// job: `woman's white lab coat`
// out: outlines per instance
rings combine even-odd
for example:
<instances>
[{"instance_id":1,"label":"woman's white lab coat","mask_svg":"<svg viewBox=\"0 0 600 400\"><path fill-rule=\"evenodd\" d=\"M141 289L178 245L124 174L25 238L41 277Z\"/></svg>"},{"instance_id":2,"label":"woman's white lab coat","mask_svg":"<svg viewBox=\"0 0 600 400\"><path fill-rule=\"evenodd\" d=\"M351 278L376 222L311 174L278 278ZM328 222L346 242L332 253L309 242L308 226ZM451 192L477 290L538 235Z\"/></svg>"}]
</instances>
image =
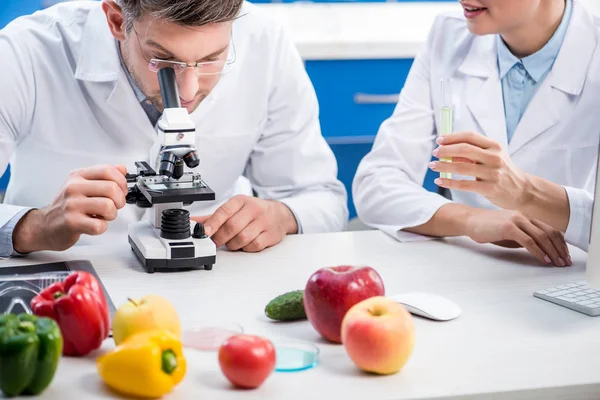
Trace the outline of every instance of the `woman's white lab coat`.
<instances>
[{"instance_id":1,"label":"woman's white lab coat","mask_svg":"<svg viewBox=\"0 0 600 400\"><path fill-rule=\"evenodd\" d=\"M6 194L5 205L0 206L0 226L4 225L22 206L39 207L49 204L59 192L70 171L100 163L125 164L131 172L136 172L134 161L147 161L154 165L159 144L155 130L139 103L120 65L115 41L110 32L100 2L66 2L41 13L15 20L0 33L0 172L11 162L11 179ZM337 161L320 132L316 95L295 46L277 23L266 16L254 5L247 3L233 26L236 60L231 71L223 76L214 90L191 115L197 127L196 141L200 162L197 171L216 193L216 202L196 202L189 208L193 216L209 213L237 192L247 193L247 178L259 196L279 200L288 205L296 215L304 233L342 230L348 219L345 187L337 178ZM121 235L118 240L126 240L127 224L142 219L144 210L128 204L109 225L109 233L101 236L107 240L115 240L111 232ZM93 238L83 238L82 243L89 243Z\"/></svg>"},{"instance_id":2,"label":"woman's white lab coat","mask_svg":"<svg viewBox=\"0 0 600 400\"><path fill-rule=\"evenodd\" d=\"M366 224L384 231L399 240L414 239L412 234L399 230L426 223L440 207L449 201L438 194L426 191L422 185L440 128L441 78L453 78L454 131L475 131L501 143L515 164L524 171L565 186L568 195L571 213L566 236L568 243L587 249L591 217L600 132L600 23L576 0L571 21L563 45L551 71L530 103L510 143L507 139L502 90L498 69L495 35L477 37L469 33L463 15L451 14L439 16L434 23L428 41L414 62L393 115L381 125L371 152L360 163L353 185L353 196L359 218ZM481 195L453 190L452 201L487 209L497 208ZM456 179L470 179L455 175Z\"/></svg>"}]
</instances>

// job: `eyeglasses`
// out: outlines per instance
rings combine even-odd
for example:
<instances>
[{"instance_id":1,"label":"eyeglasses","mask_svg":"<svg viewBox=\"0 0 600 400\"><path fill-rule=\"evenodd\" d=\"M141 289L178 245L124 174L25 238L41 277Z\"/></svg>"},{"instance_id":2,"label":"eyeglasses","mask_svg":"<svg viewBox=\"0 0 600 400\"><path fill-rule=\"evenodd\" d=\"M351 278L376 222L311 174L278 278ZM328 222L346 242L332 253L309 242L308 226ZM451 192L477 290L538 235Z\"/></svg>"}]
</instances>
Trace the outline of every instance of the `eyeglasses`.
<instances>
[{"instance_id":1,"label":"eyeglasses","mask_svg":"<svg viewBox=\"0 0 600 400\"><path fill-rule=\"evenodd\" d=\"M158 72L160 69L170 67L175 71L176 75L180 75L188 68L194 68L196 76L200 76L224 74L230 71L236 60L236 55L235 46L232 39L229 49L232 49L231 53L226 60L209 61L190 64L183 62L166 60L155 58L149 59L144 55L138 33L134 28L142 57L147 61L149 70L153 72Z\"/></svg>"},{"instance_id":2,"label":"eyeglasses","mask_svg":"<svg viewBox=\"0 0 600 400\"><path fill-rule=\"evenodd\" d=\"M148 66L150 71L157 72L161 69L169 66L175 70L176 75L180 75L182 73L188 68L195 68L196 76L223 74L229 72L234 61L225 60L227 61L219 61L201 62L193 64L189 64L182 62L162 60L160 59L151 59Z\"/></svg>"}]
</instances>

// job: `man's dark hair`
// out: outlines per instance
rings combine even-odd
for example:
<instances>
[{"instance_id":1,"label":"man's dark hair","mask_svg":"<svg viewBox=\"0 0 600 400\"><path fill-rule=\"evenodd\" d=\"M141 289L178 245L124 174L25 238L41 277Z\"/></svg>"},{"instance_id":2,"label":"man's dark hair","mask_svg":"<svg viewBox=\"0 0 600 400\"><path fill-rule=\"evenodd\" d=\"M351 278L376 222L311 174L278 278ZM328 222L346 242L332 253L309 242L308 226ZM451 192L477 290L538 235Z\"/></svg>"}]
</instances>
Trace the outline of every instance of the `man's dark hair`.
<instances>
[{"instance_id":1,"label":"man's dark hair","mask_svg":"<svg viewBox=\"0 0 600 400\"><path fill-rule=\"evenodd\" d=\"M214 23L218 23L230 21L237 17L242 6L244 0L116 0L117 4L121 7L125 17L128 31L132 28L133 22L148 15L154 19L158 19L184 26L201 26Z\"/></svg>"}]
</instances>

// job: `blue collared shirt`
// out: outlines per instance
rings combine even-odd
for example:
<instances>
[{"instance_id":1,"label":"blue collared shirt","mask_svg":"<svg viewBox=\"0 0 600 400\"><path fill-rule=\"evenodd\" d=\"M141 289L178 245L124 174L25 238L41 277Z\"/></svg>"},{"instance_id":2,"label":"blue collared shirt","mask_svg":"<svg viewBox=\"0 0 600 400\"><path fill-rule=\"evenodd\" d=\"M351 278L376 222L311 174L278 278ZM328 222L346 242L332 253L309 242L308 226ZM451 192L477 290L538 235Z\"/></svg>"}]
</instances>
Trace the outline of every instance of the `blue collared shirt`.
<instances>
[{"instance_id":1,"label":"blue collared shirt","mask_svg":"<svg viewBox=\"0 0 600 400\"><path fill-rule=\"evenodd\" d=\"M572 10L572 0L566 0L566 7L560 24L552 37L541 50L522 59L520 59L513 55L504 42L500 35L497 36L498 47L498 63L502 85L508 141L510 141L529 103L550 71L558 55L568 28Z\"/></svg>"},{"instance_id":2,"label":"blue collared shirt","mask_svg":"<svg viewBox=\"0 0 600 400\"><path fill-rule=\"evenodd\" d=\"M14 250L13 243L13 232L17 224L26 213L33 209L28 207L22 210L15 215L4 225L0 229L0 258L6 258L14 256L23 255Z\"/></svg>"},{"instance_id":3,"label":"blue collared shirt","mask_svg":"<svg viewBox=\"0 0 600 400\"><path fill-rule=\"evenodd\" d=\"M125 64L120 48L119 41L114 41L116 42L117 52L118 53L121 66L125 73L130 85L134 92L140 104L146 113L152 125L155 126L159 119L161 115L160 111L148 100L146 95L141 91L135 82Z\"/></svg>"}]
</instances>

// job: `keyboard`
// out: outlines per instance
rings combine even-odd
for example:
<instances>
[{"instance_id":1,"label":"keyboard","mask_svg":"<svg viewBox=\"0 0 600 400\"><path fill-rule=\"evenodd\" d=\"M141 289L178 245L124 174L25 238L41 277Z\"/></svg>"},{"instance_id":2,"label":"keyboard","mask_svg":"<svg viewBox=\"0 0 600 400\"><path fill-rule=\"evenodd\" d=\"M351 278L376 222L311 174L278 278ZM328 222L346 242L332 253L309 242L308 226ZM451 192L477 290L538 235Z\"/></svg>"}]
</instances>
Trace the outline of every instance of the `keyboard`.
<instances>
[{"instance_id":1,"label":"keyboard","mask_svg":"<svg viewBox=\"0 0 600 400\"><path fill-rule=\"evenodd\" d=\"M534 292L534 296L539 298L590 316L600 316L600 289L590 288L584 280L580 282L571 283L549 288Z\"/></svg>"}]
</instances>

